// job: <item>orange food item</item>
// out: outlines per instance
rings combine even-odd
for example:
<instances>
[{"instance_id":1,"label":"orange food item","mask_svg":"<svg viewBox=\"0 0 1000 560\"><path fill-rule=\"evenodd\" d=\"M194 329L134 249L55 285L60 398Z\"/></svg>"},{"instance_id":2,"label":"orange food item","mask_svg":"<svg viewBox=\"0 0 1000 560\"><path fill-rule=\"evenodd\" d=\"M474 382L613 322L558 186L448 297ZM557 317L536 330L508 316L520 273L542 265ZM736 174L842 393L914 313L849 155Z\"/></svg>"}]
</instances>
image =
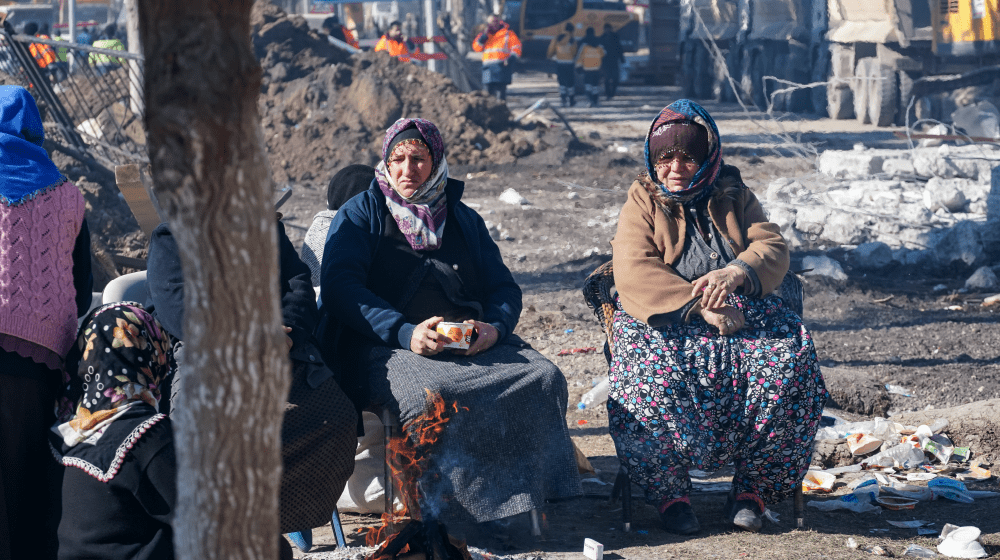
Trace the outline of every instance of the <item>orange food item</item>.
<instances>
[{"instance_id":1,"label":"orange food item","mask_svg":"<svg viewBox=\"0 0 1000 560\"><path fill-rule=\"evenodd\" d=\"M463 338L463 334L461 329L457 327L451 327L448 331L447 335L451 341L456 342L460 342Z\"/></svg>"}]
</instances>

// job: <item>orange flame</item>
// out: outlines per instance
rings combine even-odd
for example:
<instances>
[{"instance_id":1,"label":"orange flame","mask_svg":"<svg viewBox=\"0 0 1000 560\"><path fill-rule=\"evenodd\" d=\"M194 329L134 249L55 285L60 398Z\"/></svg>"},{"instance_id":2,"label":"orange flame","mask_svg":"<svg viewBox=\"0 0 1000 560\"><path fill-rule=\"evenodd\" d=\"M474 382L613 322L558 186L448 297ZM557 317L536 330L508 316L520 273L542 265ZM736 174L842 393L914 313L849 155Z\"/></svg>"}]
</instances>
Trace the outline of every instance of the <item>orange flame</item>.
<instances>
[{"instance_id":1,"label":"orange flame","mask_svg":"<svg viewBox=\"0 0 1000 560\"><path fill-rule=\"evenodd\" d=\"M426 389L427 396L424 413L402 427L405 434L391 438L387 445L387 460L390 466L393 480L401 495L402 508L394 512L386 512L381 516L382 526L370 528L366 536L366 545L370 547L384 541L381 547L373 553L372 560L379 560L387 557L380 553L395 535L390 534L390 528L398 523L408 519L419 520L420 516L418 501L419 495L417 484L424 470L428 451L438 440L449 418L446 414L448 408L441 396ZM458 413L457 403L453 403L451 408Z\"/></svg>"}]
</instances>

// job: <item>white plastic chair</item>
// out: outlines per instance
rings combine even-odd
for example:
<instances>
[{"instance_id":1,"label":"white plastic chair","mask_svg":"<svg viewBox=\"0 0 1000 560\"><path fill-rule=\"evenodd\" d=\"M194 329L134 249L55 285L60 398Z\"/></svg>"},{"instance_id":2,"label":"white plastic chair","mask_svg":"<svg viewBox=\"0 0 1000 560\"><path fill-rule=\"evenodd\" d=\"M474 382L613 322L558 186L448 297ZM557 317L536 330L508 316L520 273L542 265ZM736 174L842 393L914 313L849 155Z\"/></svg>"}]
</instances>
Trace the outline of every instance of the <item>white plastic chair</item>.
<instances>
[{"instance_id":1,"label":"white plastic chair","mask_svg":"<svg viewBox=\"0 0 1000 560\"><path fill-rule=\"evenodd\" d=\"M102 294L102 303L105 304L121 301L136 301L141 303L145 302L147 294L146 289L146 281L147 275L146 271L141 271L120 276L114 279L107 284Z\"/></svg>"}]
</instances>

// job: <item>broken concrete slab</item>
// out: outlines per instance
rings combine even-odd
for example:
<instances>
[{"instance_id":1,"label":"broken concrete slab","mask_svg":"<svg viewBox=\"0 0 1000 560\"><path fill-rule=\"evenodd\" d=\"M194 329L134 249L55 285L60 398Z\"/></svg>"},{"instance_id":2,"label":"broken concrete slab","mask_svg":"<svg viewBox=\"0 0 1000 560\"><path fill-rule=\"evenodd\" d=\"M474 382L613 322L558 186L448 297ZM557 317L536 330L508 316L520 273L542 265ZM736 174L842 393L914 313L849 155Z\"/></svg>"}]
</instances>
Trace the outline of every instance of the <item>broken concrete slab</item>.
<instances>
[{"instance_id":1,"label":"broken concrete slab","mask_svg":"<svg viewBox=\"0 0 1000 560\"><path fill-rule=\"evenodd\" d=\"M872 150L836 151L831 150L821 153L819 160L819 172L832 177L843 179L858 179L869 178L881 172L885 157L878 155Z\"/></svg>"},{"instance_id":2,"label":"broken concrete slab","mask_svg":"<svg viewBox=\"0 0 1000 560\"><path fill-rule=\"evenodd\" d=\"M839 262L826 256L821 255L819 256L807 256L803 258L802 265L803 269L811 269L803 274L806 276L820 276L837 281L846 281L847 277L842 267Z\"/></svg>"},{"instance_id":3,"label":"broken concrete slab","mask_svg":"<svg viewBox=\"0 0 1000 560\"><path fill-rule=\"evenodd\" d=\"M863 243L848 253L848 257L852 265L856 268L864 270L876 270L887 266L893 262L893 257L891 248L885 243L881 242L870 242Z\"/></svg>"},{"instance_id":4,"label":"broken concrete slab","mask_svg":"<svg viewBox=\"0 0 1000 560\"><path fill-rule=\"evenodd\" d=\"M994 290L1000 287L1000 282L991 267L986 266L982 266L973 273L965 282L965 288L971 290Z\"/></svg>"}]
</instances>

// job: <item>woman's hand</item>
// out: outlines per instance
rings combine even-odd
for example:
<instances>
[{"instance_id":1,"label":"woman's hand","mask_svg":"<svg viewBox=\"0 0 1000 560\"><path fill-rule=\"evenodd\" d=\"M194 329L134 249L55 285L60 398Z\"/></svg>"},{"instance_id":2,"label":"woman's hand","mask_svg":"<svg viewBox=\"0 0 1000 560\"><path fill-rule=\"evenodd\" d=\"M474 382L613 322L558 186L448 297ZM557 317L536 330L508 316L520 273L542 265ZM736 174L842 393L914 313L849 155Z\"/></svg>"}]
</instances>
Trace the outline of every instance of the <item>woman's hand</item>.
<instances>
[{"instance_id":1,"label":"woman's hand","mask_svg":"<svg viewBox=\"0 0 1000 560\"><path fill-rule=\"evenodd\" d=\"M291 350L294 344L293 340L290 336L291 331L292 333L292 328L287 326L283 326L283 330L286 337L287 352Z\"/></svg>"},{"instance_id":2,"label":"woman's hand","mask_svg":"<svg viewBox=\"0 0 1000 560\"><path fill-rule=\"evenodd\" d=\"M465 324L472 324L478 336L475 342L466 350L454 350L456 354L467 356L472 356L488 349L494 345L499 340L499 333L496 328L490 324L473 320L466 320Z\"/></svg>"},{"instance_id":3,"label":"woman's hand","mask_svg":"<svg viewBox=\"0 0 1000 560\"><path fill-rule=\"evenodd\" d=\"M726 336L733 334L740 330L745 325L745 318L743 313L734 307L728 305L724 305L715 309L709 309L705 308L701 309L700 314L708 324L718 329L721 335Z\"/></svg>"},{"instance_id":4,"label":"woman's hand","mask_svg":"<svg viewBox=\"0 0 1000 560\"><path fill-rule=\"evenodd\" d=\"M711 310L720 309L724 304L725 298L746 282L746 274L744 270L736 266L728 266L721 269L712 271L698 279L693 284L692 297L702 296L702 307Z\"/></svg>"},{"instance_id":5,"label":"woman's hand","mask_svg":"<svg viewBox=\"0 0 1000 560\"><path fill-rule=\"evenodd\" d=\"M443 320L443 317L431 317L416 326L411 336L410 345L410 350L418 355L427 356L432 356L441 352L450 339L446 336L437 332L436 329L437 324Z\"/></svg>"}]
</instances>

